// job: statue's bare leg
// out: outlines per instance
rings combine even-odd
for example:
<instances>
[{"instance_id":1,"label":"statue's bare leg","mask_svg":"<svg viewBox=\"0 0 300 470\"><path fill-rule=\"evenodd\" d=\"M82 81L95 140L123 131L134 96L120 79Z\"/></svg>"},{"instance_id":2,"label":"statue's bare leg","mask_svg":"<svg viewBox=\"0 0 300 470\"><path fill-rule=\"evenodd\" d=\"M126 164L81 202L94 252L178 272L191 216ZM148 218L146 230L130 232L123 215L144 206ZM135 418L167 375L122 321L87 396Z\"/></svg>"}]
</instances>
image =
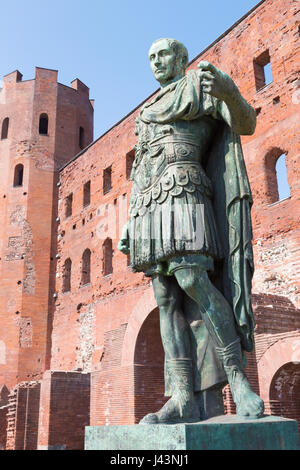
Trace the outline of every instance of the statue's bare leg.
<instances>
[{"instance_id":1,"label":"statue's bare leg","mask_svg":"<svg viewBox=\"0 0 300 470\"><path fill-rule=\"evenodd\" d=\"M192 299L198 303L203 319L208 330L214 341L219 356L223 362L224 368L227 375L232 394L237 407L237 414L246 417L261 417L265 408L263 402L252 390L243 369L241 348L239 339L236 332L234 316L230 306L222 294L215 287L210 281L206 272L196 268L184 268L175 272L175 276L179 285Z\"/></svg>"},{"instance_id":2,"label":"statue's bare leg","mask_svg":"<svg viewBox=\"0 0 300 470\"><path fill-rule=\"evenodd\" d=\"M153 277L152 282L155 296L160 312L160 326L164 351L166 352L167 356L173 359L180 358L190 358L191 354L190 345L189 326L184 316L182 308L183 297L183 293L176 280L172 275L172 277L159 275Z\"/></svg>"},{"instance_id":3,"label":"statue's bare leg","mask_svg":"<svg viewBox=\"0 0 300 470\"><path fill-rule=\"evenodd\" d=\"M158 275L153 277L153 286L155 295L160 311L160 324L161 334L164 350L167 358L166 365L172 391L172 396L162 408L162 409L155 413L148 414L141 420L140 424L176 423L180 422L199 421L200 417L200 411L194 393L193 368L190 343L189 326L184 316L182 309L182 299L183 293L174 277L169 277Z\"/></svg>"}]
</instances>

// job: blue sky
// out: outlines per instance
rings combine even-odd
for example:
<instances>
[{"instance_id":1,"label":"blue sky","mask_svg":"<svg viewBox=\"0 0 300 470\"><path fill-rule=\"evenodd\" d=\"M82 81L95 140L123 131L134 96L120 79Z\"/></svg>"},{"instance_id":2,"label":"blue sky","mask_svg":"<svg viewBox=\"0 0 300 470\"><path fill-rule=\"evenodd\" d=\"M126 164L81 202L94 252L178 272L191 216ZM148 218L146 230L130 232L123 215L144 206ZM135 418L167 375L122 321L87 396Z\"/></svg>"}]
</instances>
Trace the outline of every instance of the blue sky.
<instances>
[{"instance_id":1,"label":"blue sky","mask_svg":"<svg viewBox=\"0 0 300 470\"><path fill-rule=\"evenodd\" d=\"M59 70L59 82L69 85L74 78L80 78L90 89L90 96L95 99L95 127L94 138L98 137L128 113L154 91L159 87L150 70L147 56L149 48L153 41L160 37L172 37L184 42L192 59L259 2L258 0L173 0L43 0L1 0L0 30L1 56L0 81L8 73L18 68L23 75L23 79L34 79L34 66Z\"/></svg>"},{"instance_id":2,"label":"blue sky","mask_svg":"<svg viewBox=\"0 0 300 470\"><path fill-rule=\"evenodd\" d=\"M24 79L34 78L34 67L37 66L59 70L59 82L69 85L73 79L78 77L90 88L91 97L95 99L95 139L104 132L153 92L157 89L157 83L152 76L148 63L147 55L151 42L160 37L173 37L182 41L188 49L191 59L212 42L236 21L257 4L259 0L212 0L208 2L199 0L104 0L51 0L42 2L37 0L1 0L1 25L0 29L1 51L1 64L0 77L16 69L23 73Z\"/></svg>"}]
</instances>

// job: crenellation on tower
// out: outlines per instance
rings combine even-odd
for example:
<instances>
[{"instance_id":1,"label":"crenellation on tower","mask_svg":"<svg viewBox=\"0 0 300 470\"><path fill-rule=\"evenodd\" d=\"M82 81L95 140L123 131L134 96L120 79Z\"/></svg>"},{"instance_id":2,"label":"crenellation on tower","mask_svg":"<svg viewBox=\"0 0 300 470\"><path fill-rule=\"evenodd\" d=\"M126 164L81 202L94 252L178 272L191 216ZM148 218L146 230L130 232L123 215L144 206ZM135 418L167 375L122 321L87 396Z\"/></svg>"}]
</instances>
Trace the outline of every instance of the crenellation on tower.
<instances>
[{"instance_id":1,"label":"crenellation on tower","mask_svg":"<svg viewBox=\"0 0 300 470\"><path fill-rule=\"evenodd\" d=\"M17 70L14 71L4 76L3 81L5 86L10 85L8 84L18 83L22 81L22 77L23 77L22 73Z\"/></svg>"},{"instance_id":2,"label":"crenellation on tower","mask_svg":"<svg viewBox=\"0 0 300 470\"><path fill-rule=\"evenodd\" d=\"M79 92L84 93L88 95L90 90L89 89L82 81L77 78L71 82L71 84L73 89Z\"/></svg>"},{"instance_id":3,"label":"crenellation on tower","mask_svg":"<svg viewBox=\"0 0 300 470\"><path fill-rule=\"evenodd\" d=\"M43 80L51 82L57 83L58 71L58 70L49 69L40 67L36 67L35 70L35 80L37 81L41 81Z\"/></svg>"}]
</instances>

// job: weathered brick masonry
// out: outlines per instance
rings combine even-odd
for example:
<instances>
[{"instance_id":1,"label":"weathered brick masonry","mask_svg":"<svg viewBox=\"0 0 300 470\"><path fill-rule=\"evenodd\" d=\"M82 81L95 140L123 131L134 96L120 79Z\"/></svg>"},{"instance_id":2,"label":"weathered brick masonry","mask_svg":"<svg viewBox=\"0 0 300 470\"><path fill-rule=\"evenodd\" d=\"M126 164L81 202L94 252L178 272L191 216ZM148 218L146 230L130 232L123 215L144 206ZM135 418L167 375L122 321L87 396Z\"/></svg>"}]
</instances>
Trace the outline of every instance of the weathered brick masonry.
<instances>
[{"instance_id":1,"label":"weathered brick masonry","mask_svg":"<svg viewBox=\"0 0 300 470\"><path fill-rule=\"evenodd\" d=\"M38 448L82 448L84 425L136 423L145 413L161 406L165 399L163 395L163 352L159 332L158 312L150 280L142 275L132 273L125 256L116 250L120 232L125 221L131 185L128 175L136 139L133 130L138 107L79 154L83 127L87 145L92 139L92 110L86 87L76 80L73 90L56 83L55 72L37 69L36 81L21 82L18 72L8 75L5 84L6 95L11 97L0 110L0 125L6 116L10 116L10 125L21 131L21 138L0 140L1 180L4 188L0 208L3 223L0 229L1 251L1 311L0 362L1 382L10 389L22 380L40 382L38 438ZM257 111L257 129L253 136L243 137L243 148L254 199L253 211L254 247L256 270L253 285L253 303L256 320L256 349L248 357L247 373L254 388L265 400L267 412L300 419L300 208L299 122L300 118L300 6L297 0L264 0L190 63L190 68L195 69L199 60L208 60L232 76L244 96ZM291 196L279 201L275 167L278 159L284 153ZM12 187L13 169L20 162L24 162L24 187ZM49 115L48 137L34 134L41 112ZM224 390L226 413L235 411L229 392ZM263 69L270 62L274 81L268 83ZM60 166L59 183L55 179ZM71 423L74 418L77 430Z\"/></svg>"},{"instance_id":2,"label":"weathered brick masonry","mask_svg":"<svg viewBox=\"0 0 300 470\"><path fill-rule=\"evenodd\" d=\"M51 337L55 287L57 227L57 184L59 168L80 151L80 144L88 145L93 139L93 108L89 98L89 89L78 80L73 81L72 88L57 83L57 71L36 68L35 80L22 81L22 74L17 71L4 77L4 84L0 94L0 215L1 219L0 236L0 381L10 389L20 382L28 382L41 379L44 371L50 368L51 348ZM79 138L80 128L84 129L84 135L81 143ZM22 405L19 391L17 405ZM13 423L9 417L9 426Z\"/></svg>"}]
</instances>

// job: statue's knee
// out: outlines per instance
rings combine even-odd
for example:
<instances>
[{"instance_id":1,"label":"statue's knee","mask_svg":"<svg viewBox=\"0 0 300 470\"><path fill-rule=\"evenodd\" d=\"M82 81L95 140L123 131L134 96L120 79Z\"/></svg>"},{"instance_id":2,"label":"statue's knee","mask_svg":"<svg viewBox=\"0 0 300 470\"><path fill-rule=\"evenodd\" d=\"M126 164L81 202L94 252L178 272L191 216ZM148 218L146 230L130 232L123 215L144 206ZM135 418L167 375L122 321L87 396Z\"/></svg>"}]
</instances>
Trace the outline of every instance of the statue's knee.
<instances>
[{"instance_id":1,"label":"statue's knee","mask_svg":"<svg viewBox=\"0 0 300 470\"><path fill-rule=\"evenodd\" d=\"M185 270L180 270L176 273L176 277L179 284L182 289L188 294L192 296L196 295L199 289L203 288L206 283L207 273L196 269L191 269L187 270L183 269Z\"/></svg>"},{"instance_id":2,"label":"statue's knee","mask_svg":"<svg viewBox=\"0 0 300 470\"><path fill-rule=\"evenodd\" d=\"M159 309L165 311L169 312L173 311L176 305L176 301L172 296L164 295L156 295L156 299Z\"/></svg>"}]
</instances>

